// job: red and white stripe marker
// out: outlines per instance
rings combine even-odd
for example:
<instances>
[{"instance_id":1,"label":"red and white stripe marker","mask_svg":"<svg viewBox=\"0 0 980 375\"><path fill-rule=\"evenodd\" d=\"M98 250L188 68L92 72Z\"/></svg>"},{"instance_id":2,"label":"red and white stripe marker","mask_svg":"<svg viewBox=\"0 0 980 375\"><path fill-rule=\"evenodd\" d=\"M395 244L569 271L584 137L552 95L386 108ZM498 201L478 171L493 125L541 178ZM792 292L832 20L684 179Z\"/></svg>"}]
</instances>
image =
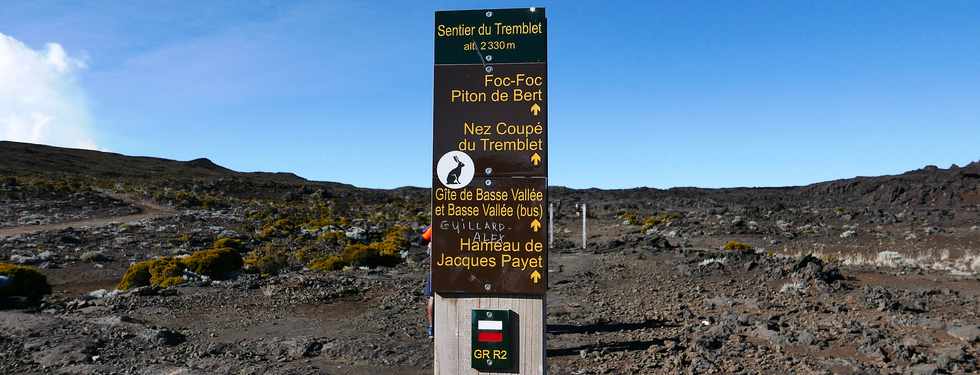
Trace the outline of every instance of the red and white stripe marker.
<instances>
[{"instance_id":1,"label":"red and white stripe marker","mask_svg":"<svg viewBox=\"0 0 980 375\"><path fill-rule=\"evenodd\" d=\"M477 341L485 343L498 343L503 341L503 322L495 320L478 320L477 325L478 332L477 333Z\"/></svg>"}]
</instances>

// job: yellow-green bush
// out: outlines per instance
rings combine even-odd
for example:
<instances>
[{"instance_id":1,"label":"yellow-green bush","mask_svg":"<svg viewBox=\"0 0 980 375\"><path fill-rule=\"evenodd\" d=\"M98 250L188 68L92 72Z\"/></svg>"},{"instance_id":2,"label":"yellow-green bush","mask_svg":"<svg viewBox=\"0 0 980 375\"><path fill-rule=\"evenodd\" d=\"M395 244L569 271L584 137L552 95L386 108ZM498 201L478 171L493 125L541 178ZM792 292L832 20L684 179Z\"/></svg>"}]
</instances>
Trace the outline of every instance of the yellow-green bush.
<instances>
[{"instance_id":1,"label":"yellow-green bush","mask_svg":"<svg viewBox=\"0 0 980 375\"><path fill-rule=\"evenodd\" d=\"M310 263L308 267L313 270L322 271L339 270L346 266L355 266L376 267L380 266L389 267L397 265L401 261L401 257L397 254L384 253L383 246L383 242L376 242L369 245L359 244L352 244L344 248L340 255L333 255L320 258Z\"/></svg>"},{"instance_id":2,"label":"yellow-green bush","mask_svg":"<svg viewBox=\"0 0 980 375\"><path fill-rule=\"evenodd\" d=\"M408 236L410 229L401 225L395 225L387 232L382 242L378 243L372 243L371 246L378 250L380 254L385 256L398 255L399 252L409 246Z\"/></svg>"},{"instance_id":3,"label":"yellow-green bush","mask_svg":"<svg viewBox=\"0 0 980 375\"><path fill-rule=\"evenodd\" d=\"M182 274L187 267L175 258L167 257L138 262L131 265L117 286L117 289L124 290L144 286L150 286L167 287L177 285L184 282Z\"/></svg>"},{"instance_id":4,"label":"yellow-green bush","mask_svg":"<svg viewBox=\"0 0 980 375\"><path fill-rule=\"evenodd\" d=\"M344 232L340 231L330 231L319 234L317 240L329 246L338 246L343 245L347 243L347 238Z\"/></svg>"},{"instance_id":5,"label":"yellow-green bush","mask_svg":"<svg viewBox=\"0 0 980 375\"><path fill-rule=\"evenodd\" d=\"M635 213L631 212L625 212L620 215L623 220L629 225L638 225L640 222L637 215Z\"/></svg>"},{"instance_id":6,"label":"yellow-green bush","mask_svg":"<svg viewBox=\"0 0 980 375\"><path fill-rule=\"evenodd\" d=\"M6 276L10 279L10 283L4 287L0 287L0 297L17 296L27 297L32 300L38 300L44 295L51 293L51 288L47 281L47 277L34 268L4 263L0 263L0 275Z\"/></svg>"},{"instance_id":7,"label":"yellow-green bush","mask_svg":"<svg viewBox=\"0 0 980 375\"><path fill-rule=\"evenodd\" d=\"M752 246L746 243L741 242L733 240L731 240L724 245L723 249L729 251L750 251L754 248Z\"/></svg>"},{"instance_id":8,"label":"yellow-green bush","mask_svg":"<svg viewBox=\"0 0 980 375\"><path fill-rule=\"evenodd\" d=\"M221 248L217 249L212 249L196 252L187 257L181 259L181 261L190 271L216 279L223 279L230 273L241 270L243 265L243 260L240 254L237 250L230 248Z\"/></svg>"},{"instance_id":9,"label":"yellow-green bush","mask_svg":"<svg viewBox=\"0 0 980 375\"><path fill-rule=\"evenodd\" d=\"M170 287L184 282L183 272L187 270L216 279L222 279L230 273L241 270L243 262L240 254L236 250L229 248L222 248L196 252L184 258L164 257L136 263L130 266L116 287L123 290L144 286Z\"/></svg>"},{"instance_id":10,"label":"yellow-green bush","mask_svg":"<svg viewBox=\"0 0 980 375\"><path fill-rule=\"evenodd\" d=\"M288 257L281 254L263 255L251 254L243 260L248 269L263 275L273 275L277 274L282 270L288 267Z\"/></svg>"},{"instance_id":11,"label":"yellow-green bush","mask_svg":"<svg viewBox=\"0 0 980 375\"><path fill-rule=\"evenodd\" d=\"M268 243L249 253L243 260L246 271L250 272L259 273L263 275L274 275L278 273L289 266L289 257L284 247L272 243Z\"/></svg>"},{"instance_id":12,"label":"yellow-green bush","mask_svg":"<svg viewBox=\"0 0 980 375\"><path fill-rule=\"evenodd\" d=\"M324 227L331 225L335 223L334 219L328 216L321 216L307 222L302 225L303 227L309 230L317 230Z\"/></svg>"},{"instance_id":13,"label":"yellow-green bush","mask_svg":"<svg viewBox=\"0 0 980 375\"><path fill-rule=\"evenodd\" d=\"M289 219L278 219L264 226L259 233L260 238L281 237L287 237L295 231L295 226Z\"/></svg>"},{"instance_id":14,"label":"yellow-green bush","mask_svg":"<svg viewBox=\"0 0 980 375\"><path fill-rule=\"evenodd\" d=\"M232 238L221 237L216 240L215 241L212 246L213 249L227 248L231 248L239 251L244 250L244 245L241 240Z\"/></svg>"},{"instance_id":15,"label":"yellow-green bush","mask_svg":"<svg viewBox=\"0 0 980 375\"><path fill-rule=\"evenodd\" d=\"M340 256L335 255L331 255L312 261L308 266L311 270L320 271L330 271L342 269L349 264L343 260Z\"/></svg>"},{"instance_id":16,"label":"yellow-green bush","mask_svg":"<svg viewBox=\"0 0 980 375\"><path fill-rule=\"evenodd\" d=\"M341 256L345 262L353 266L364 266L368 267L381 266L390 266L396 264L400 258L396 256L382 254L377 246L358 244L348 245L342 252ZM372 245L379 244L374 242Z\"/></svg>"},{"instance_id":17,"label":"yellow-green bush","mask_svg":"<svg viewBox=\"0 0 980 375\"><path fill-rule=\"evenodd\" d=\"M647 230L655 226L669 223L682 217L677 213L661 213L646 218L643 223L643 230Z\"/></svg>"}]
</instances>

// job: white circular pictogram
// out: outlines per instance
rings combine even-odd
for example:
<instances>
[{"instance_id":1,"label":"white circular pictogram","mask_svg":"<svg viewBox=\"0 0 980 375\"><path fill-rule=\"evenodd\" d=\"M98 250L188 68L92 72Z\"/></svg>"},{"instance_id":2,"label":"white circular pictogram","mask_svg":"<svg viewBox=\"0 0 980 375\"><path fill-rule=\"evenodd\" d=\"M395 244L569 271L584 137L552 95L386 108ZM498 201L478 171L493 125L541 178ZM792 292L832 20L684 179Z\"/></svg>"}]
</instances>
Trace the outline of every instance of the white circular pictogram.
<instances>
[{"instance_id":1,"label":"white circular pictogram","mask_svg":"<svg viewBox=\"0 0 980 375\"><path fill-rule=\"evenodd\" d=\"M472 181L475 171L475 167L473 161L466 153L459 151L450 151L443 155L439 160L437 164L437 175L444 186L454 189L465 187Z\"/></svg>"}]
</instances>

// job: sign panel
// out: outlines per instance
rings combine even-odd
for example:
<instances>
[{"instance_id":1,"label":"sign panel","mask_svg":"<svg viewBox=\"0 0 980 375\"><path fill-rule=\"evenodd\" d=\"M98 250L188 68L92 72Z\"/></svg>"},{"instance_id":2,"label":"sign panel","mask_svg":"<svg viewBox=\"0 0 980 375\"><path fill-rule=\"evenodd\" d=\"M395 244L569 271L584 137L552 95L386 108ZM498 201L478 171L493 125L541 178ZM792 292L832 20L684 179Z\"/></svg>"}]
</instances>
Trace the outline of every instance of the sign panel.
<instances>
[{"instance_id":1,"label":"sign panel","mask_svg":"<svg viewBox=\"0 0 980 375\"><path fill-rule=\"evenodd\" d=\"M433 291L441 293L508 294L544 295L547 287L547 228L545 220L548 163L547 144L547 116L546 18L543 8L458 11L436 12L435 37L432 218L433 222L432 281Z\"/></svg>"},{"instance_id":2,"label":"sign panel","mask_svg":"<svg viewBox=\"0 0 980 375\"><path fill-rule=\"evenodd\" d=\"M493 294L544 294L547 286L547 232L545 215L546 205L546 180L542 178L505 178L495 179L475 178L468 186L460 189L447 188L438 180L433 181L434 187L432 277L434 290L438 292Z\"/></svg>"},{"instance_id":3,"label":"sign panel","mask_svg":"<svg viewBox=\"0 0 980 375\"><path fill-rule=\"evenodd\" d=\"M436 118L434 144L436 162L446 151L464 151L479 168L476 173L487 177L510 176L547 176L547 108L545 95L547 91L547 68L545 64L509 64L484 67L477 65L457 65L437 66L435 73L435 92L434 105Z\"/></svg>"},{"instance_id":4,"label":"sign panel","mask_svg":"<svg viewBox=\"0 0 980 375\"><path fill-rule=\"evenodd\" d=\"M449 11L437 11L435 17L435 64L493 64L546 62L546 21L544 8L517 8L507 9Z\"/></svg>"}]
</instances>

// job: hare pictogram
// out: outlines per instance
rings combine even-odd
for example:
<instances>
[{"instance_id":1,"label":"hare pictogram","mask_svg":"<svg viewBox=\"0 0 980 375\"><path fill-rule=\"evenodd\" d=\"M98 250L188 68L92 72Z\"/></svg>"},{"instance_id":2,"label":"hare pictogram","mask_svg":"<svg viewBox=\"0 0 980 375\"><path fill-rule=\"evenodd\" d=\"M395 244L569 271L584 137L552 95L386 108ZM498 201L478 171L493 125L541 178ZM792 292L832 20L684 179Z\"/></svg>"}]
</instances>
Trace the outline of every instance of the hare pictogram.
<instances>
[{"instance_id":1,"label":"hare pictogram","mask_svg":"<svg viewBox=\"0 0 980 375\"><path fill-rule=\"evenodd\" d=\"M449 172L447 176L447 184L456 185L460 184L459 179L460 175L462 172L462 168L464 167L464 163L459 160L457 156L453 156L454 161L457 163L456 167Z\"/></svg>"}]
</instances>

